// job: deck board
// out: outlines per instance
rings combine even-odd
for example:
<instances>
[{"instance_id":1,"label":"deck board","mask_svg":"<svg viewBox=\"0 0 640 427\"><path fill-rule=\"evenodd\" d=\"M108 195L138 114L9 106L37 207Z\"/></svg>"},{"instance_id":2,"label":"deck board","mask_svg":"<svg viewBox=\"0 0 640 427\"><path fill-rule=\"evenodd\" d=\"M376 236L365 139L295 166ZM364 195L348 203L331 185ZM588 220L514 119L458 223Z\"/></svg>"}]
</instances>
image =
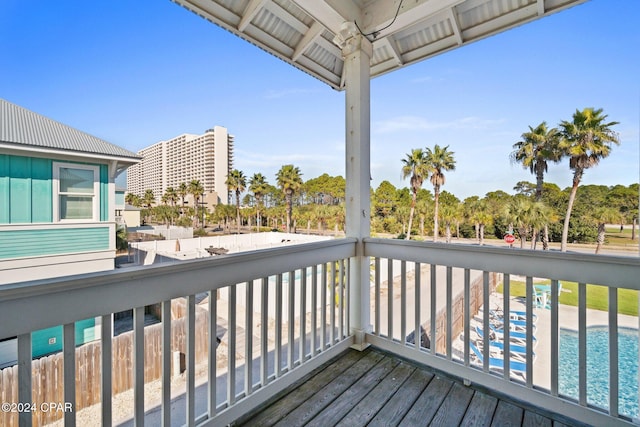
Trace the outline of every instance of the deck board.
<instances>
[{"instance_id":1,"label":"deck board","mask_svg":"<svg viewBox=\"0 0 640 427\"><path fill-rule=\"evenodd\" d=\"M434 372L427 367L403 360L390 354L371 348L363 352L350 350L309 375L307 379L299 382L285 395L255 414L250 414L236 425L257 426L350 426L354 427L411 426L510 426L541 427L562 426L562 424L536 412L530 407L524 408L511 402L465 385L458 381Z\"/></svg>"},{"instance_id":2,"label":"deck board","mask_svg":"<svg viewBox=\"0 0 640 427\"><path fill-rule=\"evenodd\" d=\"M502 400L498 403L492 424L492 426L500 427L504 427L521 426L523 422L523 414L524 410L520 407L508 402Z\"/></svg>"},{"instance_id":3,"label":"deck board","mask_svg":"<svg viewBox=\"0 0 640 427\"><path fill-rule=\"evenodd\" d=\"M487 395L483 393L475 392L466 412L461 424L463 426L490 426L492 421L493 415L498 403L498 399L492 396Z\"/></svg>"},{"instance_id":4,"label":"deck board","mask_svg":"<svg viewBox=\"0 0 640 427\"><path fill-rule=\"evenodd\" d=\"M330 404L354 383L374 367L379 361L383 359L383 355L375 352L367 352L367 354L343 374L333 380L304 402L289 413L275 425L285 427L303 425L313 418L326 407Z\"/></svg>"},{"instance_id":5,"label":"deck board","mask_svg":"<svg viewBox=\"0 0 640 427\"><path fill-rule=\"evenodd\" d=\"M343 417L337 425L342 427L368 423L374 417L389 398L391 394L395 393L411 374L417 369L408 363L400 362L393 370L345 416Z\"/></svg>"},{"instance_id":6,"label":"deck board","mask_svg":"<svg viewBox=\"0 0 640 427\"><path fill-rule=\"evenodd\" d=\"M455 382L452 387L451 390L444 400L430 424L432 426L444 426L459 425L462 421L474 393L474 390L459 383Z\"/></svg>"},{"instance_id":7,"label":"deck board","mask_svg":"<svg viewBox=\"0 0 640 427\"><path fill-rule=\"evenodd\" d=\"M369 423L367 427L380 427L397 426L414 404L414 403L433 378L433 374L417 368L396 393L386 402L384 406Z\"/></svg>"},{"instance_id":8,"label":"deck board","mask_svg":"<svg viewBox=\"0 0 640 427\"><path fill-rule=\"evenodd\" d=\"M310 422L305 426L312 427L323 427L329 425L335 425L346 415L398 365L399 361L385 356L378 364L344 392L338 396L333 404L327 407L321 412Z\"/></svg>"},{"instance_id":9,"label":"deck board","mask_svg":"<svg viewBox=\"0 0 640 427\"><path fill-rule=\"evenodd\" d=\"M430 422L433 418L452 386L453 382L449 380L436 376L429 384L403 419L400 425L406 426L423 425Z\"/></svg>"}]
</instances>

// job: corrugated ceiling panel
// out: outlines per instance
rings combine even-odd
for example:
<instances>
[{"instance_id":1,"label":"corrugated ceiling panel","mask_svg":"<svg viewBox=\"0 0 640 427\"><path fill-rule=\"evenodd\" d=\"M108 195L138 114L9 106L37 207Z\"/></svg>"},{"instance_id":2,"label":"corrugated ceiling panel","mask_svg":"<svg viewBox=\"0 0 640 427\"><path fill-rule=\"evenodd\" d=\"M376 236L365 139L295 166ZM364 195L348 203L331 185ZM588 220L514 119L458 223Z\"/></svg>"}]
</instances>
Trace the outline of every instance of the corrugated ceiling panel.
<instances>
[{"instance_id":1,"label":"corrugated ceiling panel","mask_svg":"<svg viewBox=\"0 0 640 427\"><path fill-rule=\"evenodd\" d=\"M333 52L327 49L326 47L332 47L326 39L322 39L325 41L321 43L315 43L311 45L303 55L330 72L339 76L342 74L343 62L341 56L337 55ZM336 49L338 54L341 52Z\"/></svg>"},{"instance_id":2,"label":"corrugated ceiling panel","mask_svg":"<svg viewBox=\"0 0 640 427\"><path fill-rule=\"evenodd\" d=\"M469 0L457 6L458 16L460 24L463 29L471 28L484 23L497 17L505 15L513 11L535 4L536 0Z\"/></svg>"}]
</instances>

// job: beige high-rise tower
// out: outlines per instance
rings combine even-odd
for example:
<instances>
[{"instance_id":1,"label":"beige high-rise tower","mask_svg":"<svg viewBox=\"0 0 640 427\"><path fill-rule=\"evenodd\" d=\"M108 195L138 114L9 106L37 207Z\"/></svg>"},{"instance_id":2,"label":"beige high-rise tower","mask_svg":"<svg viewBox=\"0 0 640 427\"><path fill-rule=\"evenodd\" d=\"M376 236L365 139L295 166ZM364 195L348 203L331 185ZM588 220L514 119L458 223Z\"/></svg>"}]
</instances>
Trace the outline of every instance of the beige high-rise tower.
<instances>
[{"instance_id":1,"label":"beige high-rise tower","mask_svg":"<svg viewBox=\"0 0 640 427\"><path fill-rule=\"evenodd\" d=\"M219 203L228 204L229 192L225 183L229 172L233 167L233 151L234 137L228 133L227 128L216 126L201 135L183 134L169 140L156 143L139 151L138 155L142 157L142 161L127 170L127 192L135 194L142 197L147 189L151 189L156 197L156 202L160 201L167 188L172 187L177 190L181 183L189 184L192 180L199 180L204 188L204 201L210 205Z\"/></svg>"}]
</instances>

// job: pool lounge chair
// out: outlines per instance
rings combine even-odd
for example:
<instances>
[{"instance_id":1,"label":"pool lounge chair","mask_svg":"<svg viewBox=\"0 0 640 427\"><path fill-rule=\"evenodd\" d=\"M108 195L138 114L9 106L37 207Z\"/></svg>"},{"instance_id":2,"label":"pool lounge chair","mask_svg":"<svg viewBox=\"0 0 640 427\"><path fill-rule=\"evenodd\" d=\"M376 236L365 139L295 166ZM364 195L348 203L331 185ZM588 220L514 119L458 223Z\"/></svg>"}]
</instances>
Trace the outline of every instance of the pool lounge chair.
<instances>
[{"instance_id":1,"label":"pool lounge chair","mask_svg":"<svg viewBox=\"0 0 640 427\"><path fill-rule=\"evenodd\" d=\"M516 342L522 345L526 345L526 333L522 332L514 331L510 331L509 335L511 342ZM490 325L491 330L495 335L495 340L504 340L504 330L494 328L493 325ZM483 331L481 328L477 327L476 332L480 335ZM537 343L536 336L532 336L534 347Z\"/></svg>"},{"instance_id":2,"label":"pool lounge chair","mask_svg":"<svg viewBox=\"0 0 640 427\"><path fill-rule=\"evenodd\" d=\"M512 335L514 333L526 334L526 322L518 321L513 321L509 323L509 327ZM499 331L504 334L504 324L501 322L490 322L491 329L495 331ZM536 325L532 323L532 330L535 334L536 329Z\"/></svg>"},{"instance_id":3,"label":"pool lounge chair","mask_svg":"<svg viewBox=\"0 0 640 427\"><path fill-rule=\"evenodd\" d=\"M510 321L522 321L526 322L527 318L526 311L519 311L511 310L509 313L509 317ZM490 310L490 316L500 320L504 321L504 311L501 309L496 309L494 310ZM537 320L537 315L534 313L532 313L532 318L534 325Z\"/></svg>"},{"instance_id":4,"label":"pool lounge chair","mask_svg":"<svg viewBox=\"0 0 640 427\"><path fill-rule=\"evenodd\" d=\"M518 361L510 360L509 362L510 368L510 372L522 375L522 376L526 375L526 364ZM489 360L489 366L497 369L504 370L504 358L490 357ZM483 354L476 345L471 342L469 344L471 349L475 355L478 360L483 363L484 358Z\"/></svg>"},{"instance_id":5,"label":"pool lounge chair","mask_svg":"<svg viewBox=\"0 0 640 427\"><path fill-rule=\"evenodd\" d=\"M522 343L519 341L515 341L517 342L510 343L509 349L511 354L516 354L522 356L526 356L526 343ZM493 347L502 352L504 352L505 346L504 342L500 340L490 340L489 343L491 347ZM482 331L477 325L476 327L476 332L480 339L484 338ZM532 354L535 356L535 353Z\"/></svg>"}]
</instances>

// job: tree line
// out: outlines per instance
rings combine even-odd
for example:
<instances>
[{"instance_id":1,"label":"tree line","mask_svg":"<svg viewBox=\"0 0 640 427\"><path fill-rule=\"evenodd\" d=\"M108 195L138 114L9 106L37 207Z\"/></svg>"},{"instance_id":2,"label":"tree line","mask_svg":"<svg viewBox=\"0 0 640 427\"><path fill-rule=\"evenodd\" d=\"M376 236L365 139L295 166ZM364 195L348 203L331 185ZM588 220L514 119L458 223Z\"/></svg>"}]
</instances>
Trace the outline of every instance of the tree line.
<instances>
[{"instance_id":1,"label":"tree line","mask_svg":"<svg viewBox=\"0 0 640 427\"><path fill-rule=\"evenodd\" d=\"M442 189L446 182L446 173L455 170L455 154L447 145L413 149L401 161L402 179L409 179L409 187L398 189L385 180L375 189L371 188L371 230L375 233L387 233L406 239L430 236L437 242L442 234L449 243L453 236L476 239L481 246L486 237L501 238L512 232L519 240L522 248L528 241L533 249L539 241L546 250L550 241L560 241L562 251L566 250L567 242L597 242L597 252L604 242L604 223L634 224L638 216L638 185L624 186L582 186L579 195L577 191L585 171L609 155L613 144L619 144L618 134L611 128L618 122L609 122L601 109L586 108L573 114L572 120L559 122L558 127L549 127L546 122L529 128L513 146L509 161L520 164L535 176L535 183L523 181L516 183L514 196L500 190L487 193L484 197L473 196L461 201L454 195ZM148 215L158 222L203 227L202 222L222 224L227 228L245 226L292 231L296 229L344 230L345 179L341 176L324 175L304 181L299 168L291 164L282 166L275 176L275 186L260 172L248 177L238 169L230 171L226 181L233 204L220 204L209 210L198 204L203 189L198 181L181 184L178 189L169 188L162 197L161 205L153 206L155 199L152 190L147 190L142 198L128 194L128 203L144 206ZM555 184L543 182L549 163L558 163L567 159L573 174L572 186L563 190ZM190 193L196 202L194 207L185 207L185 196ZM434 192L421 187L428 180Z\"/></svg>"}]
</instances>

